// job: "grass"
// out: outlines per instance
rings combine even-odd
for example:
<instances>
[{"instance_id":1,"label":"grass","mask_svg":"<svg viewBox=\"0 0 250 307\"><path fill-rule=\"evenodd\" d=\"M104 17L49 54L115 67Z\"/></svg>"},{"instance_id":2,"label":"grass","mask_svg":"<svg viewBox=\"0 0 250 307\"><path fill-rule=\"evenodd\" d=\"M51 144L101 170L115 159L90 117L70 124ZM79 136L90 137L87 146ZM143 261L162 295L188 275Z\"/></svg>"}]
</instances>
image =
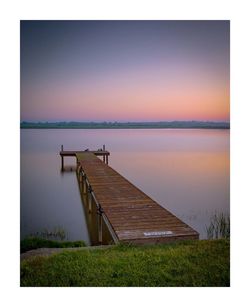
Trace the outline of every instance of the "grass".
<instances>
[{"instance_id":1,"label":"grass","mask_svg":"<svg viewBox=\"0 0 250 307\"><path fill-rule=\"evenodd\" d=\"M36 234L31 235L31 237L39 237L50 240L59 240L63 241L63 240L67 239L67 234L63 227L59 226L57 226L52 229L50 229L44 228L42 231L38 232L34 233Z\"/></svg>"},{"instance_id":2,"label":"grass","mask_svg":"<svg viewBox=\"0 0 250 307\"><path fill-rule=\"evenodd\" d=\"M105 286L145 287L148 286L154 287L177 286L230 286L230 244L229 240L223 239L219 240L188 241L175 243L165 245L143 246L134 246L120 245L101 250L99 249L75 251L69 251L47 257L35 257L21 262L21 286Z\"/></svg>"},{"instance_id":3,"label":"grass","mask_svg":"<svg viewBox=\"0 0 250 307\"><path fill-rule=\"evenodd\" d=\"M207 238L209 239L213 239L224 238L229 239L230 237L230 216L223 213L216 213L211 217L209 226L206 226L207 234Z\"/></svg>"},{"instance_id":4,"label":"grass","mask_svg":"<svg viewBox=\"0 0 250 307\"><path fill-rule=\"evenodd\" d=\"M82 247L87 245L82 241L58 241L50 240L42 238L36 237L28 237L22 240L21 239L20 250L21 248L21 253L34 249L47 247L48 248L56 248L75 247Z\"/></svg>"}]
</instances>

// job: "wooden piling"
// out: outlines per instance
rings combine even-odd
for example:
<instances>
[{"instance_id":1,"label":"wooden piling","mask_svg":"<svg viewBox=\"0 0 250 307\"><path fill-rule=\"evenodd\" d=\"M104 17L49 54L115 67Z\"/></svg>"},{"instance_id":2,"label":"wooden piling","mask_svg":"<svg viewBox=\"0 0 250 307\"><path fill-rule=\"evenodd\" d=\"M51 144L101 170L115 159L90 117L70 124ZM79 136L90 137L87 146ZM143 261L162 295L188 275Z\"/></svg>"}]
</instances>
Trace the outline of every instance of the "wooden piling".
<instances>
[{"instance_id":1,"label":"wooden piling","mask_svg":"<svg viewBox=\"0 0 250 307\"><path fill-rule=\"evenodd\" d=\"M88 196L88 209L90 213L92 210L92 199L91 190L89 187Z\"/></svg>"},{"instance_id":2,"label":"wooden piling","mask_svg":"<svg viewBox=\"0 0 250 307\"><path fill-rule=\"evenodd\" d=\"M102 243L102 217L100 213L98 215L98 239L99 243Z\"/></svg>"},{"instance_id":3,"label":"wooden piling","mask_svg":"<svg viewBox=\"0 0 250 307\"><path fill-rule=\"evenodd\" d=\"M65 156L61 155L61 169L63 172L64 168L64 157ZM61 152L63 152L63 145L61 145Z\"/></svg>"},{"instance_id":4,"label":"wooden piling","mask_svg":"<svg viewBox=\"0 0 250 307\"><path fill-rule=\"evenodd\" d=\"M86 194L87 192L87 185L85 176L84 175L83 182L83 194Z\"/></svg>"},{"instance_id":5,"label":"wooden piling","mask_svg":"<svg viewBox=\"0 0 250 307\"><path fill-rule=\"evenodd\" d=\"M77 161L77 165L76 170L77 175L79 178L80 170L80 165L79 161Z\"/></svg>"},{"instance_id":6,"label":"wooden piling","mask_svg":"<svg viewBox=\"0 0 250 307\"><path fill-rule=\"evenodd\" d=\"M64 158L65 157L61 156L61 169L63 172L64 168Z\"/></svg>"}]
</instances>

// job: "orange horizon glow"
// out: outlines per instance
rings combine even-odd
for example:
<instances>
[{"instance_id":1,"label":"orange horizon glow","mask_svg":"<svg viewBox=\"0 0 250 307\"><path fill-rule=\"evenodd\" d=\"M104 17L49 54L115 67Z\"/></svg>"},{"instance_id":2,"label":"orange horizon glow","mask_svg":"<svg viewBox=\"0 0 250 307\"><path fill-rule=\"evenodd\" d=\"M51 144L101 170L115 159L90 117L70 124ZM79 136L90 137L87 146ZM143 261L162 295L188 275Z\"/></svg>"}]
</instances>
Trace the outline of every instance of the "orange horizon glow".
<instances>
[{"instance_id":1,"label":"orange horizon glow","mask_svg":"<svg viewBox=\"0 0 250 307\"><path fill-rule=\"evenodd\" d=\"M151 121L180 120L195 120L228 121L230 117L229 98L229 88L224 86L201 84L197 88L195 85L197 81L189 82L189 84L178 87L178 84L171 84L170 88L155 85L152 83L139 85L129 84L123 86L123 82L116 82L115 87L111 84L93 85L86 90L83 86L68 85L66 88L62 87L47 87L47 91L36 89L34 96L37 103L30 107L28 111L32 114L32 118L36 120L42 120L45 118L49 120L75 120L84 121L93 120L100 121L104 120L115 121ZM24 114L27 110L23 109ZM36 112L39 116L35 116Z\"/></svg>"}]
</instances>

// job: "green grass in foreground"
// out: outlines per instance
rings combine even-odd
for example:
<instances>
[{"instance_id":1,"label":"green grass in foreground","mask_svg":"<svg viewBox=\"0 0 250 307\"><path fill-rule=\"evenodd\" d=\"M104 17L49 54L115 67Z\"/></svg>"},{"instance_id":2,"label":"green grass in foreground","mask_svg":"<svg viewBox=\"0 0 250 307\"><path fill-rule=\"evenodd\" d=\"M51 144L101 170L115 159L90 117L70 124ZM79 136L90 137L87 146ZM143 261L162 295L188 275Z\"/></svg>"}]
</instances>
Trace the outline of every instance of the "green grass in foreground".
<instances>
[{"instance_id":1,"label":"green grass in foreground","mask_svg":"<svg viewBox=\"0 0 250 307\"><path fill-rule=\"evenodd\" d=\"M49 248L57 248L76 247L82 247L87 245L83 242L85 241L72 241L74 242L68 241L59 241L49 240L37 237L29 237L22 240L21 241L20 247L21 249L21 253L25 252L29 250L40 248L48 247Z\"/></svg>"},{"instance_id":2,"label":"green grass in foreground","mask_svg":"<svg viewBox=\"0 0 250 307\"><path fill-rule=\"evenodd\" d=\"M99 249L65 252L47 257L35 257L21 262L21 286L154 286L230 286L230 241L222 239L220 240L189 241L166 245L144 246L139 247L133 246L120 245L101 250Z\"/></svg>"}]
</instances>

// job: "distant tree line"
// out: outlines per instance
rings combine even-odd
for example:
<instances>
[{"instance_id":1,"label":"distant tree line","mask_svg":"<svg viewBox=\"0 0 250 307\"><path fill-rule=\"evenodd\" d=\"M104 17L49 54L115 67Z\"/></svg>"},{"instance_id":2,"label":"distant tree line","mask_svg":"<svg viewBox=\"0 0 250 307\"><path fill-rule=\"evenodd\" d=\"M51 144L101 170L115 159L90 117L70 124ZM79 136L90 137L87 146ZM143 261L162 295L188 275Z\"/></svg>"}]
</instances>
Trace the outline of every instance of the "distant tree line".
<instances>
[{"instance_id":1,"label":"distant tree line","mask_svg":"<svg viewBox=\"0 0 250 307\"><path fill-rule=\"evenodd\" d=\"M68 122L28 122L24 121L20 123L22 129L152 129L171 128L186 129L190 128L207 129L230 129L230 123L226 122L197 121L173 121L151 122L72 122L74 121Z\"/></svg>"}]
</instances>

